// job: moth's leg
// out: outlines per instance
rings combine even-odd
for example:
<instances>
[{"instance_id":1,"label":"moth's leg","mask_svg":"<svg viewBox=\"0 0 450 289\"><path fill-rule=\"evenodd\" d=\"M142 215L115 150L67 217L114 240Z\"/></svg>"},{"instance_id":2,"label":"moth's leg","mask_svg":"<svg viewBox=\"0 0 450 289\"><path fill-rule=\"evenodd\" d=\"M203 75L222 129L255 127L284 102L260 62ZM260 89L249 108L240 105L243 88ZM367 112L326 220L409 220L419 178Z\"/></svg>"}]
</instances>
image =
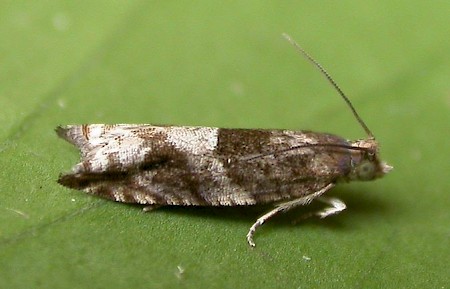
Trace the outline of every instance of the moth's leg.
<instances>
[{"instance_id":1,"label":"moth's leg","mask_svg":"<svg viewBox=\"0 0 450 289\"><path fill-rule=\"evenodd\" d=\"M257 220L251 227L247 235L247 241L251 247L255 247L255 244L253 240L253 236L257 228L264 224L267 220L278 213L287 211L298 206L305 205L309 203L314 199L318 197L334 186L332 182L320 190L309 195L290 201L279 204L271 211L270 211L259 218Z\"/></svg>"},{"instance_id":2,"label":"moth's leg","mask_svg":"<svg viewBox=\"0 0 450 289\"><path fill-rule=\"evenodd\" d=\"M285 203L277 207L273 210L269 212L257 219L257 220L251 227L246 237L248 242L251 247L255 247L256 245L253 240L253 236L257 228L263 224L267 220L271 217L282 211L287 209L283 205L287 204Z\"/></svg>"},{"instance_id":3,"label":"moth's leg","mask_svg":"<svg viewBox=\"0 0 450 289\"><path fill-rule=\"evenodd\" d=\"M316 199L331 206L327 207L319 211L313 212L308 213L303 215L298 219L292 222L295 224L302 220L306 219L313 216L317 216L321 218L324 218L331 215L337 214L342 211L346 209L346 205L344 202L337 198L329 197L325 196L321 196Z\"/></svg>"},{"instance_id":4,"label":"moth's leg","mask_svg":"<svg viewBox=\"0 0 450 289\"><path fill-rule=\"evenodd\" d=\"M161 205L152 204L148 205L147 204L144 208L143 206L143 211L146 212L148 212L159 208L163 206Z\"/></svg>"},{"instance_id":5,"label":"moth's leg","mask_svg":"<svg viewBox=\"0 0 450 289\"><path fill-rule=\"evenodd\" d=\"M342 211L346 209L346 204L342 201L339 199L331 197L323 196L321 196L316 199L331 206L327 207L319 211L314 212L310 212L302 215L291 223L296 224L301 221L313 216L317 216L321 218L324 218L331 215L337 214Z\"/></svg>"},{"instance_id":6,"label":"moth's leg","mask_svg":"<svg viewBox=\"0 0 450 289\"><path fill-rule=\"evenodd\" d=\"M336 214L346 209L346 205L344 202L337 198L329 197L325 196L322 196L318 198L318 200L331 206L327 207L315 213L315 215L319 216L320 218L324 218L328 216Z\"/></svg>"}]
</instances>

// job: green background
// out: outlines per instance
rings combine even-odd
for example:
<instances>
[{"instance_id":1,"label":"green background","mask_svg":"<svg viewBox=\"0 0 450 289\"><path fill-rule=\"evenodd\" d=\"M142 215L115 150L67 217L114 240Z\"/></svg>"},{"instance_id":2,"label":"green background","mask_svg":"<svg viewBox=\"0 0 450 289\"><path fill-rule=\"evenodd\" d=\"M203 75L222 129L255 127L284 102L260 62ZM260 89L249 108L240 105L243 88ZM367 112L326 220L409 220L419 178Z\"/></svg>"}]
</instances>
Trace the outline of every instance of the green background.
<instances>
[{"instance_id":1,"label":"green background","mask_svg":"<svg viewBox=\"0 0 450 289\"><path fill-rule=\"evenodd\" d=\"M450 1L440 1L164 1L1 1L0 17L0 288L345 288L449 288L450 240L450 113L450 36L449 23ZM309 129L334 133L353 140L365 136L346 106L320 74L281 37L282 32L289 33L325 66L348 95L381 144L382 157L396 168L383 179L373 182L342 185L330 192L346 201L348 209L340 215L323 220L309 219L294 227L290 221L316 206L301 208L272 220L255 234L256 248L251 250L245 239L248 228L268 207L236 208L164 208L144 214L139 207L110 202L59 186L55 181L60 172L67 171L79 160L77 150L56 137L54 129L58 124L85 123L143 123L232 127Z\"/></svg>"}]
</instances>

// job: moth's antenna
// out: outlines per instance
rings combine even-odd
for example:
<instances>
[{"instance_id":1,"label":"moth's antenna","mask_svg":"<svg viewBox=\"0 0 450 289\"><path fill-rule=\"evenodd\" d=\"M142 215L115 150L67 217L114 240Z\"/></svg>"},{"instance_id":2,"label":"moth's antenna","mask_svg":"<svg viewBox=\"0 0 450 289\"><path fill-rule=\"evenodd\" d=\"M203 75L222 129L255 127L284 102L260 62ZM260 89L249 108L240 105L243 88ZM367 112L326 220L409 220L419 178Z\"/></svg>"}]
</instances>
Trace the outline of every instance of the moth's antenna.
<instances>
[{"instance_id":1,"label":"moth's antenna","mask_svg":"<svg viewBox=\"0 0 450 289\"><path fill-rule=\"evenodd\" d=\"M357 120L362 127L370 138L374 138L373 134L361 118L357 112L348 98L333 79L325 69L313 58L298 44L287 34L283 33L283 37L288 41L304 56L317 67L342 97L349 107Z\"/></svg>"}]
</instances>

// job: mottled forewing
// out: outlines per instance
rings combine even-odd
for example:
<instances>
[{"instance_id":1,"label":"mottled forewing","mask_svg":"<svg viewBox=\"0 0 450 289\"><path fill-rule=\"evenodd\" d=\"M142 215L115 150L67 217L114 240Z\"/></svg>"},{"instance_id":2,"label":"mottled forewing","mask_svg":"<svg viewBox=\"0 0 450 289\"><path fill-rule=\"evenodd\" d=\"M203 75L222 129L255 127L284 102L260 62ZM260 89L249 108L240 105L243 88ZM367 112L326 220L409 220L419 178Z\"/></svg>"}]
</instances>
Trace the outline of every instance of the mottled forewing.
<instances>
[{"instance_id":1,"label":"mottled forewing","mask_svg":"<svg viewBox=\"0 0 450 289\"><path fill-rule=\"evenodd\" d=\"M64 185L117 201L144 204L177 205L248 205L268 202L308 195L335 181L350 165L349 155L343 150L333 150L321 147L312 147L287 150L292 147L325 142L344 142L344 140L331 135L306 132L278 130L223 129L204 127L181 127L141 125L84 125L58 128L58 134L79 148L82 156L81 162L74 167L71 173L61 176L59 182Z\"/></svg>"},{"instance_id":2,"label":"mottled forewing","mask_svg":"<svg viewBox=\"0 0 450 289\"><path fill-rule=\"evenodd\" d=\"M246 192L250 192L252 198L258 203L263 203L295 198L305 196L318 191L348 172L351 166L351 156L348 150L339 148L307 146L317 144L335 144L348 145L347 141L334 135L304 131L274 130L223 129L219 133L219 141L217 149L217 156L228 156L228 160L223 162L227 176L236 185Z\"/></svg>"}]
</instances>

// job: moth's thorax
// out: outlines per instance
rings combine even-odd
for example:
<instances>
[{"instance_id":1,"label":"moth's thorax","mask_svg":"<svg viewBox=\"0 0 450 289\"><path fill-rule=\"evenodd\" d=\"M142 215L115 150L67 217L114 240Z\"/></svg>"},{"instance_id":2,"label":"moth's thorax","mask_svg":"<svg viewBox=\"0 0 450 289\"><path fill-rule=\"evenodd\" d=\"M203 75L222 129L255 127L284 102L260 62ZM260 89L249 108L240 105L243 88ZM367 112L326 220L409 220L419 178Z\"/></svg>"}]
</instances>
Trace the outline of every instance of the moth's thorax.
<instances>
[{"instance_id":1,"label":"moth's thorax","mask_svg":"<svg viewBox=\"0 0 450 289\"><path fill-rule=\"evenodd\" d=\"M358 140L350 142L350 145L356 149L351 151L351 171L347 175L342 178L342 180L347 181L370 181L382 177L393 168L386 163L381 161L379 157L378 146L377 141L373 138L367 138L369 139Z\"/></svg>"}]
</instances>

